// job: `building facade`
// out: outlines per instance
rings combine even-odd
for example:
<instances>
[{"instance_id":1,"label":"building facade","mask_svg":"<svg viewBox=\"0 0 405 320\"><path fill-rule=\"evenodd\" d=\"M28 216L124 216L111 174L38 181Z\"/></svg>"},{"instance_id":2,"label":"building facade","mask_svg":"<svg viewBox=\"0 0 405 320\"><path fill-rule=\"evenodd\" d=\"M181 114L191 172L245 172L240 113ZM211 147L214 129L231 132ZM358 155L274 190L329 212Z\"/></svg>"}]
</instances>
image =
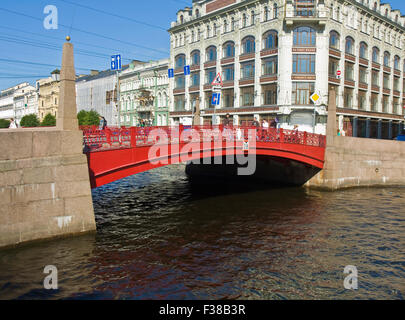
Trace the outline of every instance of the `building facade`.
<instances>
[{"instance_id":1,"label":"building facade","mask_svg":"<svg viewBox=\"0 0 405 320\"><path fill-rule=\"evenodd\" d=\"M121 121L121 125L126 126L135 126L140 125L143 121L146 125L163 126L168 125L169 98L168 85L169 81L168 76L168 59L162 59L164 60L154 61L140 65L130 65L130 67L120 73L120 104L121 108L120 113Z\"/></svg>"},{"instance_id":2,"label":"building facade","mask_svg":"<svg viewBox=\"0 0 405 320\"><path fill-rule=\"evenodd\" d=\"M39 89L38 112L38 116L41 122L48 113L56 117L57 117L57 112L59 103L60 81L60 70L56 70L51 73L51 77L43 79L37 80L37 86Z\"/></svg>"},{"instance_id":3,"label":"building facade","mask_svg":"<svg viewBox=\"0 0 405 320\"><path fill-rule=\"evenodd\" d=\"M76 91L77 111L85 110L86 111L95 110L106 119L108 125L117 126L118 124L118 115L117 92L117 76L115 71L106 70L100 72L96 71L92 71L90 75L79 77L76 81Z\"/></svg>"},{"instance_id":4,"label":"building facade","mask_svg":"<svg viewBox=\"0 0 405 320\"><path fill-rule=\"evenodd\" d=\"M299 130L325 132L329 89L335 87L337 94L337 108L340 130L344 134L357 136L391 138L403 127L404 84L405 70L405 19L398 10L393 10L389 4L383 4L378 0L281 0L277 1L261 0L194 0L192 8L186 8L177 12L177 21L173 22L169 31L171 36L171 50L169 68L174 68L174 76L169 83L171 105L170 118L172 122L191 119L197 98L200 102L201 123L219 123L226 113L230 113L235 124L245 124L257 119L271 120L277 117L281 127L290 129L298 126ZM223 82L221 103L216 109L211 105L212 92L211 83L217 73L221 74ZM191 76L184 76L183 65L191 65ZM314 103L310 98L315 92L320 98Z\"/></svg>"}]
</instances>

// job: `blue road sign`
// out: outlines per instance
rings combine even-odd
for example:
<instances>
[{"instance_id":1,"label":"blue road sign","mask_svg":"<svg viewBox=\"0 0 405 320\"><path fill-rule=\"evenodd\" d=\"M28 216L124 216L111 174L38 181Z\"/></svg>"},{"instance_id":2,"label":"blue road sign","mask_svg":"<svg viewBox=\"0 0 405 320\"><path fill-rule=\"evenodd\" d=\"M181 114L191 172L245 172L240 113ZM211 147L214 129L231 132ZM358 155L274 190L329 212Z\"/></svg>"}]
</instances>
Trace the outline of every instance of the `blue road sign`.
<instances>
[{"instance_id":1,"label":"blue road sign","mask_svg":"<svg viewBox=\"0 0 405 320\"><path fill-rule=\"evenodd\" d=\"M187 65L185 66L184 67L184 74L185 76L190 75L190 67L191 66Z\"/></svg>"},{"instance_id":2,"label":"blue road sign","mask_svg":"<svg viewBox=\"0 0 405 320\"><path fill-rule=\"evenodd\" d=\"M121 55L115 55L111 56L111 70L121 70L122 66Z\"/></svg>"},{"instance_id":3,"label":"blue road sign","mask_svg":"<svg viewBox=\"0 0 405 320\"><path fill-rule=\"evenodd\" d=\"M220 101L221 93L213 93L212 98L212 105L219 105L220 103Z\"/></svg>"},{"instance_id":4,"label":"blue road sign","mask_svg":"<svg viewBox=\"0 0 405 320\"><path fill-rule=\"evenodd\" d=\"M173 78L174 76L174 69L168 69L168 76L169 78Z\"/></svg>"}]
</instances>

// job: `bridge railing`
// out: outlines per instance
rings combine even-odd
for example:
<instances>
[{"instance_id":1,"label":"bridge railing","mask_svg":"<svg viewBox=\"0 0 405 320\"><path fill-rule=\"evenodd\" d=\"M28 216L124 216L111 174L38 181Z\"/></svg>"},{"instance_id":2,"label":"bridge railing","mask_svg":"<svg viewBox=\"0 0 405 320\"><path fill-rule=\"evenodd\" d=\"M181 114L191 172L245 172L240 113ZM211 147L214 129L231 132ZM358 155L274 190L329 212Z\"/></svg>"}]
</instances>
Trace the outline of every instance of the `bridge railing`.
<instances>
[{"instance_id":1,"label":"bridge railing","mask_svg":"<svg viewBox=\"0 0 405 320\"><path fill-rule=\"evenodd\" d=\"M145 146L149 146L158 143L168 143L172 144L177 143L220 140L229 141L246 140L253 139L252 134L252 130L256 130L254 134L257 142L274 143L282 143L306 145L310 146L325 147L326 143L326 137L322 135L299 131L274 128L258 128L250 126L226 126L222 125L212 126L205 125L199 126L181 126L134 127L107 127L103 130L99 130L98 126L87 126L79 128L83 130L84 144L84 152L92 152L100 150L130 148Z\"/></svg>"}]
</instances>

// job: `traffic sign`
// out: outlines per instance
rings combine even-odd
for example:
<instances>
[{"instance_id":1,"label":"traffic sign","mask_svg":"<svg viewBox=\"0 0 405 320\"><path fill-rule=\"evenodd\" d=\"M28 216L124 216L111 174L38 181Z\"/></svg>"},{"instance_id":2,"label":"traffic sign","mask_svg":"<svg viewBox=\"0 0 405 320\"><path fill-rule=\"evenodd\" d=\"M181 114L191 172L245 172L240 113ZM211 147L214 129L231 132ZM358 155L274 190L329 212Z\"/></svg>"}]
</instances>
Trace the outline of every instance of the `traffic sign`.
<instances>
[{"instance_id":1,"label":"traffic sign","mask_svg":"<svg viewBox=\"0 0 405 320\"><path fill-rule=\"evenodd\" d=\"M117 54L119 55L115 55L111 56L111 70L121 70L122 66L121 55Z\"/></svg>"},{"instance_id":2,"label":"traffic sign","mask_svg":"<svg viewBox=\"0 0 405 320\"><path fill-rule=\"evenodd\" d=\"M211 84L211 85L215 87L216 86L220 86L221 88L223 84L222 80L221 75L222 74L218 73Z\"/></svg>"},{"instance_id":3,"label":"traffic sign","mask_svg":"<svg viewBox=\"0 0 405 320\"><path fill-rule=\"evenodd\" d=\"M339 76L341 75L341 71L339 70L337 70L336 75Z\"/></svg>"},{"instance_id":4,"label":"traffic sign","mask_svg":"<svg viewBox=\"0 0 405 320\"><path fill-rule=\"evenodd\" d=\"M213 93L212 98L212 105L219 105L220 103L221 93Z\"/></svg>"},{"instance_id":5,"label":"traffic sign","mask_svg":"<svg viewBox=\"0 0 405 320\"><path fill-rule=\"evenodd\" d=\"M174 69L168 69L168 76L169 78L173 78L174 76Z\"/></svg>"},{"instance_id":6,"label":"traffic sign","mask_svg":"<svg viewBox=\"0 0 405 320\"><path fill-rule=\"evenodd\" d=\"M190 67L191 66L187 65L185 66L184 67L184 74L185 76L190 75Z\"/></svg>"},{"instance_id":7,"label":"traffic sign","mask_svg":"<svg viewBox=\"0 0 405 320\"><path fill-rule=\"evenodd\" d=\"M313 103L316 104L316 103L320 98L320 96L316 93L315 93L311 95L310 98Z\"/></svg>"}]
</instances>

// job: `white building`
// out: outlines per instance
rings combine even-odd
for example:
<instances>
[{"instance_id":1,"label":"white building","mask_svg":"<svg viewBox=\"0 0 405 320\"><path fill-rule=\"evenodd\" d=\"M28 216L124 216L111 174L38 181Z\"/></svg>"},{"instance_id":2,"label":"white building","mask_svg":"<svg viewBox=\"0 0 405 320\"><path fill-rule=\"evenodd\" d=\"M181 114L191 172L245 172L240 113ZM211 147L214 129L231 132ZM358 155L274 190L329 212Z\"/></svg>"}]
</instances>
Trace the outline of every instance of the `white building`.
<instances>
[{"instance_id":1,"label":"white building","mask_svg":"<svg viewBox=\"0 0 405 320\"><path fill-rule=\"evenodd\" d=\"M325 128L329 90L333 85L337 91L337 108L339 128L349 135L367 137L391 138L397 134L404 122L403 112L405 57L405 18L388 4L382 4L377 0L193 0L193 6L179 11L169 31L171 36L171 51L169 68L174 68L174 77L169 83L171 104L170 117L174 121L191 118L195 101L199 97L203 123L219 122L229 112L233 118L235 124L246 124L256 118L270 121L276 117L284 128L292 128L297 124L300 130L312 131L314 121L317 133L325 133ZM217 73L222 75L223 83L221 105L215 110L211 104L211 83ZM191 76L184 76L183 65L191 65ZM309 98L315 92L320 98L315 105Z\"/></svg>"},{"instance_id":2,"label":"white building","mask_svg":"<svg viewBox=\"0 0 405 320\"><path fill-rule=\"evenodd\" d=\"M147 125L162 126L168 125L169 96L168 87L169 82L168 75L168 69L169 59L164 59L157 61L152 61L148 63L136 65L132 65L127 69L120 73L121 125L130 126L136 126L141 124L143 120Z\"/></svg>"}]
</instances>

